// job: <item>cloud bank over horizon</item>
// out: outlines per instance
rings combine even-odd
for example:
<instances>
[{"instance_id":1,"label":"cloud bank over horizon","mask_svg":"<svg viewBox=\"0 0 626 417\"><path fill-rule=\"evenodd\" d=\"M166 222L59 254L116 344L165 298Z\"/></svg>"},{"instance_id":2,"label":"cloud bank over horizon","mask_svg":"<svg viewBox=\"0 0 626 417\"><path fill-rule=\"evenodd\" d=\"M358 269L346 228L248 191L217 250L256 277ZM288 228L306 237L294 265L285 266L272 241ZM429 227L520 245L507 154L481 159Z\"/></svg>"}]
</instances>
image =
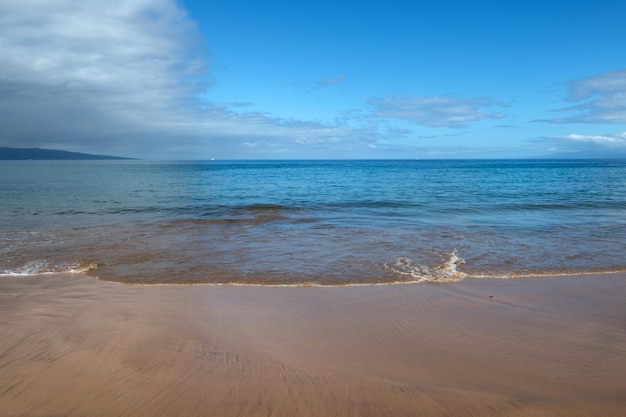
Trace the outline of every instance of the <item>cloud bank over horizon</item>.
<instances>
[{"instance_id":1,"label":"cloud bank over horizon","mask_svg":"<svg viewBox=\"0 0 626 417\"><path fill-rule=\"evenodd\" d=\"M192 16L185 4L170 0L25 0L18 2L0 0L0 126L0 146L57 148L74 151L159 159L220 158L266 158L463 157L516 156L523 149L527 155L548 155L556 149L584 150L590 147L626 154L622 125L626 124L626 68L604 72L569 81L563 107L552 109L563 117L525 117L515 114L519 99L477 90L473 93L449 93L444 83L438 88L410 89L400 94L391 89L362 90L357 70L325 69L311 75L311 88L299 96L295 88L274 85L275 94L284 90L287 98L274 98L275 106L264 107L265 98L256 96L253 91L225 91L228 75L223 70L217 78L212 42L202 30L208 24ZM540 134L523 131L524 126L576 126L567 132ZM588 125L617 125L616 133L595 134ZM310 108L307 117L297 110ZM286 57L295 63L298 57ZM322 74L339 74L329 78Z\"/></svg>"},{"instance_id":2,"label":"cloud bank over horizon","mask_svg":"<svg viewBox=\"0 0 626 417\"><path fill-rule=\"evenodd\" d=\"M173 129L191 119L189 112L198 106L192 95L206 87L207 63L202 57L195 55L192 46L200 40L195 24L175 2L164 0L149 1L139 0L122 1L88 0L79 3L67 0L45 1L25 0L19 2L3 3L0 9L0 37L3 54L3 64L0 68L0 107L4 116L2 138L5 144L14 145L28 144L75 148L100 147L114 149L133 149L133 138L151 136L160 131Z\"/></svg>"}]
</instances>

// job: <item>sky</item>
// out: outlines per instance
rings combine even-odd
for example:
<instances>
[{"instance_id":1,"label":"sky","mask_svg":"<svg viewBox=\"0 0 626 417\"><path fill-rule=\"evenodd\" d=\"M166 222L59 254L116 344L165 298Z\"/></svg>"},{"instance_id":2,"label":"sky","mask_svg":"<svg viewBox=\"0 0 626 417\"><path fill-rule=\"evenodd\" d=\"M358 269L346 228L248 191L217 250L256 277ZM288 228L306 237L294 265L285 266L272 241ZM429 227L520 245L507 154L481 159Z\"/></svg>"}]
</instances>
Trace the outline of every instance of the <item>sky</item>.
<instances>
[{"instance_id":1,"label":"sky","mask_svg":"<svg viewBox=\"0 0 626 417\"><path fill-rule=\"evenodd\" d=\"M385 1L319 0L314 2L227 0L0 0L0 146L45 148L150 159L380 159L626 157L626 3L622 0Z\"/></svg>"}]
</instances>

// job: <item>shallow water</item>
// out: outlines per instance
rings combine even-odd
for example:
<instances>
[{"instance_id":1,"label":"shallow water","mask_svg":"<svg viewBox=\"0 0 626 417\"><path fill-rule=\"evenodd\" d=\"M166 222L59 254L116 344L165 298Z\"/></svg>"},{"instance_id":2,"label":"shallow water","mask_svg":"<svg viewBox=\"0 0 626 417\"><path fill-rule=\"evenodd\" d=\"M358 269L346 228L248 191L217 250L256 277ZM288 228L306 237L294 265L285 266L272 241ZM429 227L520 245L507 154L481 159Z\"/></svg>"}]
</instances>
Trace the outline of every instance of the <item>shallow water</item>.
<instances>
[{"instance_id":1,"label":"shallow water","mask_svg":"<svg viewBox=\"0 0 626 417\"><path fill-rule=\"evenodd\" d=\"M217 161L195 162L95 161L9 161L0 163L0 273L10 275L83 270L102 279L138 283L232 283L321 285L459 280L466 276L500 277L625 271L626 267L626 161L565 161L543 160L473 161L419 161Z\"/></svg>"}]
</instances>

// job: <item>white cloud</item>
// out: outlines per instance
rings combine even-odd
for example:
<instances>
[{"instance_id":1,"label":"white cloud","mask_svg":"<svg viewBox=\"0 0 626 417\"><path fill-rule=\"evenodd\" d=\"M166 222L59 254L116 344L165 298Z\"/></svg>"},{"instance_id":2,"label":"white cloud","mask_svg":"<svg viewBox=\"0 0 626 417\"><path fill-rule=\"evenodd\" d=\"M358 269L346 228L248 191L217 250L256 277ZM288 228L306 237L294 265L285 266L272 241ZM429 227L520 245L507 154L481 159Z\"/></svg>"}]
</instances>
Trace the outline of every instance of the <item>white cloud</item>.
<instances>
[{"instance_id":1,"label":"white cloud","mask_svg":"<svg viewBox=\"0 0 626 417\"><path fill-rule=\"evenodd\" d=\"M580 157L621 158L626 157L626 131L619 133L589 134L572 134L548 137L536 139L529 141L537 145L536 151L542 153L554 156L573 157Z\"/></svg>"},{"instance_id":2,"label":"white cloud","mask_svg":"<svg viewBox=\"0 0 626 417\"><path fill-rule=\"evenodd\" d=\"M586 134L572 134L558 137L558 138L576 142L587 143L591 143L603 146L612 147L626 147L626 132L621 133L611 134L594 134L590 135Z\"/></svg>"},{"instance_id":3,"label":"white cloud","mask_svg":"<svg viewBox=\"0 0 626 417\"><path fill-rule=\"evenodd\" d=\"M122 138L155 131L187 121L192 94L207 86L197 79L206 76L207 63L194 52L200 39L194 23L173 0L32 0L4 1L0 2L0 49L3 55L0 70L0 122L4 128L0 140L15 145L43 142L76 143L87 139Z\"/></svg>"},{"instance_id":4,"label":"white cloud","mask_svg":"<svg viewBox=\"0 0 626 417\"><path fill-rule=\"evenodd\" d=\"M199 100L197 96L211 86L203 43L195 23L174 0L0 0L0 48L2 52L0 70L0 146L36 146L144 157L252 157L292 151L294 157L306 147L346 149L360 143L372 143L382 136L373 126L359 126L358 122L336 126L319 122L307 122L270 116L264 113L240 111L253 103L241 101L227 105ZM320 82L319 86L337 84L346 77L341 76Z\"/></svg>"},{"instance_id":5,"label":"white cloud","mask_svg":"<svg viewBox=\"0 0 626 417\"><path fill-rule=\"evenodd\" d=\"M554 123L626 123L626 68L572 81L568 85L568 95L565 100L577 104L556 110L562 112L575 112L576 114L570 116L545 120Z\"/></svg>"},{"instance_id":6,"label":"white cloud","mask_svg":"<svg viewBox=\"0 0 626 417\"><path fill-rule=\"evenodd\" d=\"M484 112L481 108L500 105L490 99L473 98L469 99L441 96L420 97L416 96L401 97L373 98L368 101L373 108L372 115L376 117L403 119L420 125L432 127L449 127L458 128L463 127L468 123L486 119L503 117L503 113Z\"/></svg>"},{"instance_id":7,"label":"white cloud","mask_svg":"<svg viewBox=\"0 0 626 417\"><path fill-rule=\"evenodd\" d=\"M335 85L340 83L344 81L346 77L344 74L340 74L338 77L334 78L327 79L320 81L318 81L316 85L319 87L326 87Z\"/></svg>"},{"instance_id":8,"label":"white cloud","mask_svg":"<svg viewBox=\"0 0 626 417\"><path fill-rule=\"evenodd\" d=\"M479 120L503 116L483 109L499 105L490 99L463 99L451 97L400 97L371 99L369 104L373 111L350 111L340 115L334 122L305 121L276 117L260 112L249 111L252 105L246 98L226 104L203 101L198 96L209 97L211 82L205 47L195 23L175 0L0 0L0 146L33 146L141 157L172 158L236 158L284 156L293 157L322 157L369 156L368 149L402 152L413 132L396 125L398 118L426 126L458 127ZM342 83L346 77L342 75L317 82L317 88Z\"/></svg>"}]
</instances>

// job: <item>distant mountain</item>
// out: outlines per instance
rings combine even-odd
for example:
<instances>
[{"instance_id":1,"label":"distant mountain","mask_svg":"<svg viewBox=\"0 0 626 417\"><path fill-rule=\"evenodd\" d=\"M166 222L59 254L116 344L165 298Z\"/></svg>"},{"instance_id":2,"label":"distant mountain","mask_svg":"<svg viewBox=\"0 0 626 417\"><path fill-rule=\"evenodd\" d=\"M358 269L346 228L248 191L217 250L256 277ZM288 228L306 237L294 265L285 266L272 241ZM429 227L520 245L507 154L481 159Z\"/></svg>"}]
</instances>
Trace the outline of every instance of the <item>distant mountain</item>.
<instances>
[{"instance_id":1,"label":"distant mountain","mask_svg":"<svg viewBox=\"0 0 626 417\"><path fill-rule=\"evenodd\" d=\"M0 160L114 160L133 159L131 158L127 158L104 155L96 155L58 150L43 149L37 148L22 148L0 147Z\"/></svg>"}]
</instances>

